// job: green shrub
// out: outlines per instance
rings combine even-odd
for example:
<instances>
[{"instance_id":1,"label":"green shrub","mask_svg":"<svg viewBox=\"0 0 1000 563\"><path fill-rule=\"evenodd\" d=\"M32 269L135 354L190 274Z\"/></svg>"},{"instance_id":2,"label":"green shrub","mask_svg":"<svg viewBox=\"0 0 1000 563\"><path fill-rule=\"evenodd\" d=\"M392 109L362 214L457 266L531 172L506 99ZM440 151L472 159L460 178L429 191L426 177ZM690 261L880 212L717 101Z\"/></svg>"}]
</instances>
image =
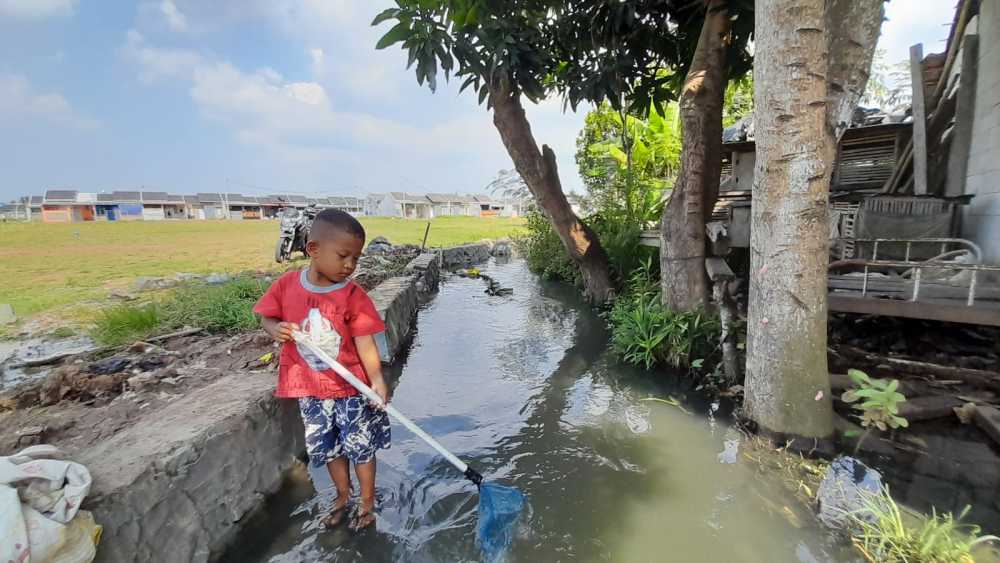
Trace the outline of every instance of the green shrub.
<instances>
[{"instance_id":1,"label":"green shrub","mask_svg":"<svg viewBox=\"0 0 1000 563\"><path fill-rule=\"evenodd\" d=\"M97 342L106 346L115 346L142 339L153 333L161 324L162 320L159 310L154 304L136 305L121 304L101 310L91 332L91 337Z\"/></svg>"},{"instance_id":2,"label":"green shrub","mask_svg":"<svg viewBox=\"0 0 1000 563\"><path fill-rule=\"evenodd\" d=\"M868 561L892 563L974 563L972 552L977 546L990 541L1000 541L996 536L980 536L981 530L978 526L960 523L970 510L967 506L956 519L949 513L939 515L934 510L929 517L903 508L895 502L886 486L877 493L862 492L863 508L848 514L852 523L852 542Z\"/></svg>"},{"instance_id":3,"label":"green shrub","mask_svg":"<svg viewBox=\"0 0 1000 563\"><path fill-rule=\"evenodd\" d=\"M524 257L530 270L545 279L562 281L573 283L579 283L579 273L577 268L570 258L557 234L551 224L540 211L532 211L527 214L526 220L525 234L515 238L515 244L519 253Z\"/></svg>"},{"instance_id":4,"label":"green shrub","mask_svg":"<svg viewBox=\"0 0 1000 563\"><path fill-rule=\"evenodd\" d=\"M186 325L201 327L211 332L232 333L259 327L259 320L252 311L254 305L267 289L268 284L262 280L246 276L218 285L192 284L179 287L161 309L166 326L177 327Z\"/></svg>"},{"instance_id":5,"label":"green shrub","mask_svg":"<svg viewBox=\"0 0 1000 563\"><path fill-rule=\"evenodd\" d=\"M717 352L721 329L716 317L703 311L677 312L664 309L661 303L657 276L653 275L653 259L648 259L630 277L626 293L617 300L610 313L609 318L612 328L612 349L617 355L630 364L643 366L648 369L655 365L664 365L683 368L696 368L704 365L706 359L713 359Z\"/></svg>"}]
</instances>

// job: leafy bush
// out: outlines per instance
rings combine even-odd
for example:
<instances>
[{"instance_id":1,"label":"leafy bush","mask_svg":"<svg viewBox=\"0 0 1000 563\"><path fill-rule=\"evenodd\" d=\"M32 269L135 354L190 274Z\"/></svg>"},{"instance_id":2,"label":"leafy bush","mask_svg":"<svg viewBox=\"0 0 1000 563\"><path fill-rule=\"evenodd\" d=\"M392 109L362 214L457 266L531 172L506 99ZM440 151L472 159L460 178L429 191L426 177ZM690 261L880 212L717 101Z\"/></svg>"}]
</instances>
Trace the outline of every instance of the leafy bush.
<instances>
[{"instance_id":1,"label":"leafy bush","mask_svg":"<svg viewBox=\"0 0 1000 563\"><path fill-rule=\"evenodd\" d=\"M187 325L200 327L212 332L232 333L259 327L259 320L252 311L254 305L267 289L268 284L262 280L251 277L240 277L223 284L217 285L192 284L179 287L174 294L162 307L165 324L171 327L177 327Z\"/></svg>"},{"instance_id":2,"label":"leafy bush","mask_svg":"<svg viewBox=\"0 0 1000 563\"><path fill-rule=\"evenodd\" d=\"M658 281L654 273L653 260L648 259L630 277L627 292L617 300L609 315L612 328L612 349L626 362L649 369L654 365L668 365L674 367L701 367L705 359L716 354L721 328L717 318L703 311L677 312L664 309L661 303Z\"/></svg>"},{"instance_id":3,"label":"leafy bush","mask_svg":"<svg viewBox=\"0 0 1000 563\"><path fill-rule=\"evenodd\" d=\"M883 431L889 428L896 429L902 427L908 427L908 422L905 418L898 416L898 405L906 400L905 396L897 391L899 383L897 379L892 380L872 378L862 371L855 369L849 369L848 374L856 388L846 390L842 395L842 399L848 403L856 403L851 406L855 409L861 411L861 425L866 428L875 427Z\"/></svg>"},{"instance_id":4,"label":"leafy bush","mask_svg":"<svg viewBox=\"0 0 1000 563\"><path fill-rule=\"evenodd\" d=\"M101 310L91 332L91 337L97 342L106 346L115 346L142 339L153 333L160 325L162 321L158 308L154 304L140 305L134 305L122 304Z\"/></svg>"},{"instance_id":5,"label":"leafy bush","mask_svg":"<svg viewBox=\"0 0 1000 563\"><path fill-rule=\"evenodd\" d=\"M571 283L579 283L579 271L567 253L551 224L540 211L532 211L527 214L526 233L514 239L518 251L526 260L530 270L545 279L565 281Z\"/></svg>"},{"instance_id":6,"label":"leafy bush","mask_svg":"<svg viewBox=\"0 0 1000 563\"><path fill-rule=\"evenodd\" d=\"M1000 541L996 536L980 536L981 530L978 526L960 523L970 510L968 506L955 518L949 513L940 515L933 511L929 517L900 507L889 493L886 487L877 492L862 492L862 508L848 514L852 525L852 542L868 561L892 563L974 563L972 551L979 545L989 541Z\"/></svg>"}]
</instances>

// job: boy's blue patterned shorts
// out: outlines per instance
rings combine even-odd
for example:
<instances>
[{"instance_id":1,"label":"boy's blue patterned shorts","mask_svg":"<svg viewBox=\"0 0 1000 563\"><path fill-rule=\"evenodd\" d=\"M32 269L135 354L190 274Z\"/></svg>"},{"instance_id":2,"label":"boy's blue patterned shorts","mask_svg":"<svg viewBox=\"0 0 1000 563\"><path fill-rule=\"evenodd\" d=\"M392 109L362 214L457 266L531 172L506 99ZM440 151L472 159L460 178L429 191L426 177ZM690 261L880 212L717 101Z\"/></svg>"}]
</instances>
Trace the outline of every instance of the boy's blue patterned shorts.
<instances>
[{"instance_id":1,"label":"boy's blue patterned shorts","mask_svg":"<svg viewBox=\"0 0 1000 563\"><path fill-rule=\"evenodd\" d=\"M373 460L377 450L389 448L391 443L390 424L386 413L371 406L361 394L335 399L299 398L299 407L305 429L305 442L308 456L313 466L321 466L338 457L345 456L354 464L363 464Z\"/></svg>"}]
</instances>

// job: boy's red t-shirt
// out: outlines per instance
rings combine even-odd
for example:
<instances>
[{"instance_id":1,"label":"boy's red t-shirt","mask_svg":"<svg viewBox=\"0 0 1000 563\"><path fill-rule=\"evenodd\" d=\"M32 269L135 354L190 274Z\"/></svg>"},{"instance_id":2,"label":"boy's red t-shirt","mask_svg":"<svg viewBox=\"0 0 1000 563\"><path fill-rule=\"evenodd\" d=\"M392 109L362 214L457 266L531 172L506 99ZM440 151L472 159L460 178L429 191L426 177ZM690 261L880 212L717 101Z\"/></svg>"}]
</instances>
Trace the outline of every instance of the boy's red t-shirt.
<instances>
[{"instance_id":1,"label":"boy's red t-shirt","mask_svg":"<svg viewBox=\"0 0 1000 563\"><path fill-rule=\"evenodd\" d=\"M337 360L366 384L370 383L357 352L353 337L378 334L386 328L371 300L362 288L350 280L329 286L315 286L308 281L306 270L287 272L275 281L254 307L254 313L304 326L310 308L317 308L340 335L342 342ZM275 396L286 398L314 397L320 399L341 398L358 394L357 390L330 369L321 370L313 369L323 366L306 350L300 350L294 341L283 344L279 362L279 379Z\"/></svg>"}]
</instances>

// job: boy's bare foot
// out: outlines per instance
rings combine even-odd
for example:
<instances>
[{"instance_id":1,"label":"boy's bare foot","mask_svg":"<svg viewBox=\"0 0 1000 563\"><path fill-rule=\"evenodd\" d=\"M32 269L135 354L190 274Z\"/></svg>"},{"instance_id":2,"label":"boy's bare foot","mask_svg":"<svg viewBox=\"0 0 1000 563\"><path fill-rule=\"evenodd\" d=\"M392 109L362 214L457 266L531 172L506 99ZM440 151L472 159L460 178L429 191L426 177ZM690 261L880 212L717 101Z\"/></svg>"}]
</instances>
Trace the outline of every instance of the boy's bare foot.
<instances>
[{"instance_id":1,"label":"boy's bare foot","mask_svg":"<svg viewBox=\"0 0 1000 563\"><path fill-rule=\"evenodd\" d=\"M366 528L374 524L376 519L374 511L374 501L370 501L368 502L362 501L357 507L349 525L350 529L356 531Z\"/></svg>"},{"instance_id":2,"label":"boy's bare foot","mask_svg":"<svg viewBox=\"0 0 1000 563\"><path fill-rule=\"evenodd\" d=\"M347 511L348 500L346 496L339 496L334 502L329 513L321 520L322 525L327 528L331 528L340 524L343 520Z\"/></svg>"}]
</instances>

